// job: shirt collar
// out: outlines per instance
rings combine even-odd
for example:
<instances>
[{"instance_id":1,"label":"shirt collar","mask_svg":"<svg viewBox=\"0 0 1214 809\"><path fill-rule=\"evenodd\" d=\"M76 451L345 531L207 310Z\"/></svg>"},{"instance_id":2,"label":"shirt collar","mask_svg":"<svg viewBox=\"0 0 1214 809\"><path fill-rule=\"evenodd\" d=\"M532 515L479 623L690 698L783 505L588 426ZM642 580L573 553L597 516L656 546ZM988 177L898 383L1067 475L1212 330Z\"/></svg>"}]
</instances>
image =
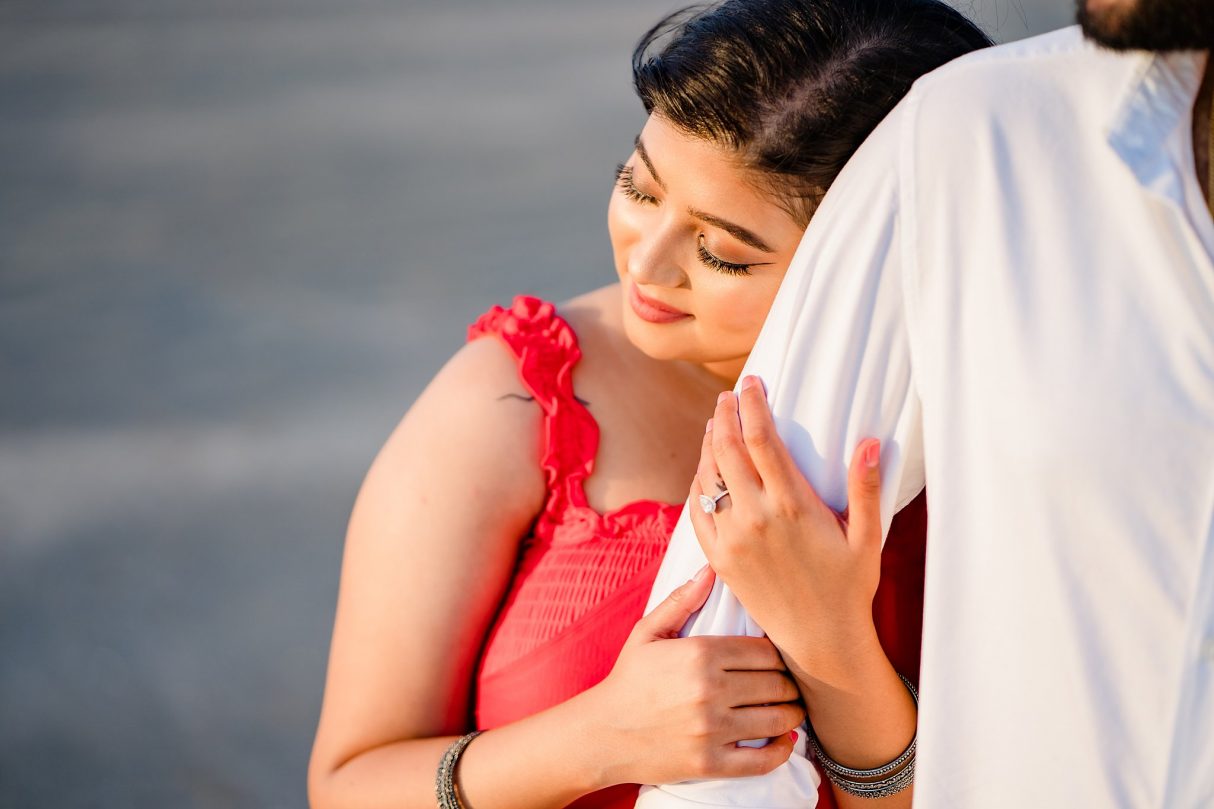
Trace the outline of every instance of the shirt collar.
<instances>
[{"instance_id":1,"label":"shirt collar","mask_svg":"<svg viewBox=\"0 0 1214 809\"><path fill-rule=\"evenodd\" d=\"M1189 163L1170 140L1181 125L1189 126L1191 110L1202 80L1206 55L1205 51L1177 51L1173 52L1138 52L1133 55L1136 63L1115 107L1108 130L1108 142L1145 189L1172 201L1180 207L1184 205L1183 168ZM1186 145L1190 142L1188 137L1179 140Z\"/></svg>"}]
</instances>

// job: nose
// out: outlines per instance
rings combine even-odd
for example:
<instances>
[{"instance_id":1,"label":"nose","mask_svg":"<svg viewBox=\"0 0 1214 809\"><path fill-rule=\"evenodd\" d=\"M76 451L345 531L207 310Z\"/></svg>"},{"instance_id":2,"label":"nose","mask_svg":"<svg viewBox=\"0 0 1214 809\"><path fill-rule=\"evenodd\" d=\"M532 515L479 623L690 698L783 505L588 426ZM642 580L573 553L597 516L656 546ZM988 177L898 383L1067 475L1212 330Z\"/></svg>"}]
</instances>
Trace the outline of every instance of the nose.
<instances>
[{"instance_id":1,"label":"nose","mask_svg":"<svg viewBox=\"0 0 1214 809\"><path fill-rule=\"evenodd\" d=\"M635 283L675 288L687 284L687 275L681 264L684 258L680 253L681 239L676 229L665 223L655 222L640 230L629 254L628 270Z\"/></svg>"}]
</instances>

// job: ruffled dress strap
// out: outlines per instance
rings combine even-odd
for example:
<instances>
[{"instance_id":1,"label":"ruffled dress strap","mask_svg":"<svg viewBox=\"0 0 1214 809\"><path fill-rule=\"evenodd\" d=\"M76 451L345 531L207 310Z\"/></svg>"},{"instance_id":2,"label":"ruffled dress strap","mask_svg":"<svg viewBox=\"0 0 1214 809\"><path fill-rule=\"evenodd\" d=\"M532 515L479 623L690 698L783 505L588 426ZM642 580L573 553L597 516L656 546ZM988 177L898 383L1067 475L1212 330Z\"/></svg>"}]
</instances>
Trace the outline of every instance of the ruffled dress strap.
<instances>
[{"instance_id":1,"label":"ruffled dress strap","mask_svg":"<svg viewBox=\"0 0 1214 809\"><path fill-rule=\"evenodd\" d=\"M588 505L583 484L592 473L599 440L599 428L590 413L574 394L572 380L573 370L581 355L576 335L568 323L558 315L553 304L531 296L516 296L509 308L495 306L476 320L468 329L468 341L487 335L497 335L516 357L521 381L543 411L543 434L540 460L546 479L548 499L533 531L537 540L552 541L563 523L573 520L597 522L597 516Z\"/></svg>"}]
</instances>

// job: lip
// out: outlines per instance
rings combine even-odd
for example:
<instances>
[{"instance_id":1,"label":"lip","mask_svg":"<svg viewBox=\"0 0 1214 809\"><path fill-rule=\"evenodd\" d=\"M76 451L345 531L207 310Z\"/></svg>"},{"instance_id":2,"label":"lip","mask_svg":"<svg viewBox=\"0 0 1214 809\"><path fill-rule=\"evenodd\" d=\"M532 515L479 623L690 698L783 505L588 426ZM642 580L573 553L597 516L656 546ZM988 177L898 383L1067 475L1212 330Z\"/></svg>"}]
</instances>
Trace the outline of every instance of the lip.
<instances>
[{"instance_id":1,"label":"lip","mask_svg":"<svg viewBox=\"0 0 1214 809\"><path fill-rule=\"evenodd\" d=\"M667 306L645 296L641 293L634 282L630 282L628 286L629 290L628 298L632 309L637 316L650 323L671 323L691 316L687 313Z\"/></svg>"}]
</instances>

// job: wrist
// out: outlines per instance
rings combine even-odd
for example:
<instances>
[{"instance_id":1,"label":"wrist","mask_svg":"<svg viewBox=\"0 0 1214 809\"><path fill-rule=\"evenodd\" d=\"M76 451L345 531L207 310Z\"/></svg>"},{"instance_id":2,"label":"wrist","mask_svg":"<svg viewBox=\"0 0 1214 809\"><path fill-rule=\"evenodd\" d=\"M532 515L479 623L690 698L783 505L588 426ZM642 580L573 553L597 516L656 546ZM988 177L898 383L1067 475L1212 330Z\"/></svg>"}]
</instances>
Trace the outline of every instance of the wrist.
<instances>
[{"instance_id":1,"label":"wrist","mask_svg":"<svg viewBox=\"0 0 1214 809\"><path fill-rule=\"evenodd\" d=\"M561 705L563 716L562 723L569 732L567 736L569 744L564 746L561 756L569 756L573 775L588 793L603 789L626 781L618 776L620 762L614 761L610 751L616 748L609 723L604 722L603 691L600 683L575 696Z\"/></svg>"},{"instance_id":2,"label":"wrist","mask_svg":"<svg viewBox=\"0 0 1214 809\"><path fill-rule=\"evenodd\" d=\"M780 649L792 674L811 694L824 688L831 690L852 690L852 686L870 680L872 676L891 669L882 647L870 612L863 615L837 618L827 626L816 627L811 637L801 638L795 646Z\"/></svg>"},{"instance_id":3,"label":"wrist","mask_svg":"<svg viewBox=\"0 0 1214 809\"><path fill-rule=\"evenodd\" d=\"M835 668L822 675L813 671L797 678L811 726L825 750L842 764L863 769L889 761L905 749L914 736L917 719L916 701L877 643L874 649L858 650L854 658L835 664Z\"/></svg>"},{"instance_id":4,"label":"wrist","mask_svg":"<svg viewBox=\"0 0 1214 809\"><path fill-rule=\"evenodd\" d=\"M903 751L895 758L880 764L859 768L849 767L835 760L826 753L811 726L807 741L824 773L835 788L847 794L861 798L881 798L892 797L906 791L913 782L917 742L914 736ZM900 676L913 702L917 705L917 693L910 681Z\"/></svg>"},{"instance_id":5,"label":"wrist","mask_svg":"<svg viewBox=\"0 0 1214 809\"><path fill-rule=\"evenodd\" d=\"M470 807L488 803L486 795L499 798L493 805L518 806L564 806L602 787L597 772L601 758L601 750L588 727L580 694L569 700L530 716L486 732L469 745L461 760L459 776L460 789Z\"/></svg>"}]
</instances>

